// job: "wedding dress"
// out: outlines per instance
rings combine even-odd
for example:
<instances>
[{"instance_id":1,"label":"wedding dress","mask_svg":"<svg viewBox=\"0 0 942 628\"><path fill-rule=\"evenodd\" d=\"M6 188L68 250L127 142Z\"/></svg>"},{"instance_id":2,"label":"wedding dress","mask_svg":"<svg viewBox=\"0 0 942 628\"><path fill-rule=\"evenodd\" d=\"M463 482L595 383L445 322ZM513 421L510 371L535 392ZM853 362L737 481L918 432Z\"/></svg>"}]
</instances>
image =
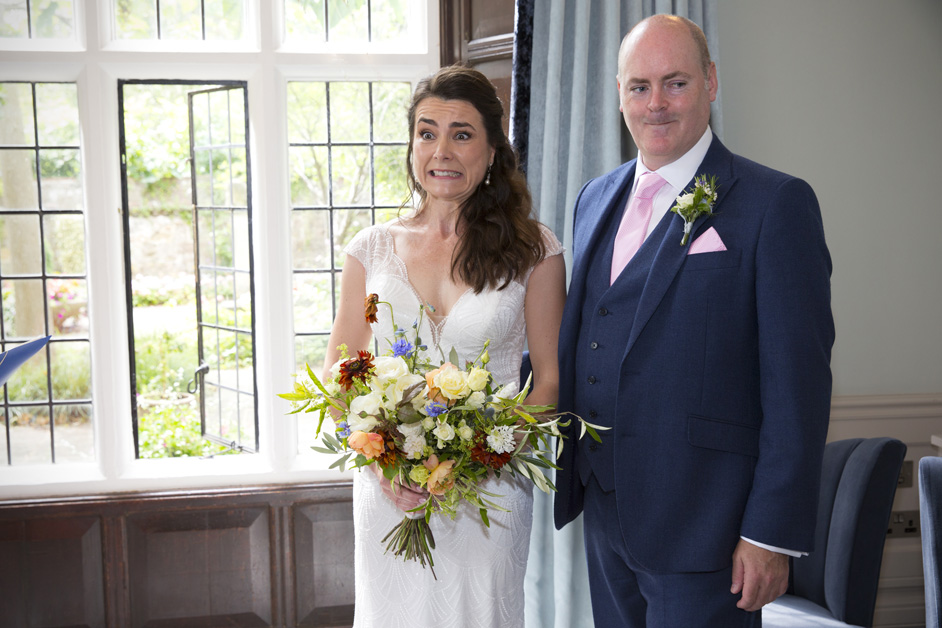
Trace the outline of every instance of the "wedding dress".
<instances>
[{"instance_id":1,"label":"wedding dress","mask_svg":"<svg viewBox=\"0 0 942 628\"><path fill-rule=\"evenodd\" d=\"M430 569L385 552L384 536L405 516L382 492L376 477L369 469L355 473L353 494L355 539L355 628L412 628L423 625L438 628L522 628L524 624L524 580L532 519L532 483L506 473L485 481L484 489L501 496L493 499L510 512L489 509L490 528L484 525L476 508L463 503L454 521L445 515L433 515L430 524L436 545L432 555L436 580ZM426 313L418 332L433 363L446 360L454 346L461 365L477 357L486 340L490 340L488 368L498 384L517 384L525 338L524 300L529 272L502 290L466 291L444 319L431 320ZM360 232L344 250L362 263L366 271L366 294L377 293L381 301L392 303L397 326L412 332L411 325L417 316L421 297L411 284L405 264L396 254L393 238L387 225L376 225ZM373 330L380 356L385 353L394 334L388 308L382 304ZM548 228L542 227L547 257L562 253L562 246Z\"/></svg>"}]
</instances>

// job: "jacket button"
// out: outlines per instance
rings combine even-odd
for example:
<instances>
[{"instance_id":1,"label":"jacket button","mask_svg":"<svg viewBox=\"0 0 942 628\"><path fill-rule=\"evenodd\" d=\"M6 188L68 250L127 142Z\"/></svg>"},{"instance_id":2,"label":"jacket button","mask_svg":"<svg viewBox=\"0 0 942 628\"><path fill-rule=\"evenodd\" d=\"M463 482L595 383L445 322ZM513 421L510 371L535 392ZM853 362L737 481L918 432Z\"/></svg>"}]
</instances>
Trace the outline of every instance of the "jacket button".
<instances>
[{"instance_id":1,"label":"jacket button","mask_svg":"<svg viewBox=\"0 0 942 628\"><path fill-rule=\"evenodd\" d=\"M608 313L608 309L603 307L598 310L598 314L601 316L606 316Z\"/></svg>"},{"instance_id":2,"label":"jacket button","mask_svg":"<svg viewBox=\"0 0 942 628\"><path fill-rule=\"evenodd\" d=\"M598 416L598 414L596 411L592 410L589 412L589 416L592 418L594 418Z\"/></svg>"},{"instance_id":3,"label":"jacket button","mask_svg":"<svg viewBox=\"0 0 942 628\"><path fill-rule=\"evenodd\" d=\"M590 348L594 350L598 348L598 346L599 346L597 342L591 342L590 344Z\"/></svg>"},{"instance_id":4,"label":"jacket button","mask_svg":"<svg viewBox=\"0 0 942 628\"><path fill-rule=\"evenodd\" d=\"M593 384L597 381L595 377L593 376L589 376L587 379L587 380L589 384Z\"/></svg>"},{"instance_id":5,"label":"jacket button","mask_svg":"<svg viewBox=\"0 0 942 628\"><path fill-rule=\"evenodd\" d=\"M592 442L589 446L590 451L595 451L598 449L598 445L596 442Z\"/></svg>"}]
</instances>

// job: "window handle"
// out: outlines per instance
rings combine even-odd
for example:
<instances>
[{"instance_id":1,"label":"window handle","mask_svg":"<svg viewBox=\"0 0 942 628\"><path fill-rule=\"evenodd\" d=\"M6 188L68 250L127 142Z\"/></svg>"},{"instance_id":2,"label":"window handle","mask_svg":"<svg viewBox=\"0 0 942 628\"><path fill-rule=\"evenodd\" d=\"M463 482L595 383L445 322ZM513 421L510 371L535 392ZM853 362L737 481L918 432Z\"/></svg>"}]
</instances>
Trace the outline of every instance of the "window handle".
<instances>
[{"instance_id":1,"label":"window handle","mask_svg":"<svg viewBox=\"0 0 942 628\"><path fill-rule=\"evenodd\" d=\"M203 362L194 373L194 378L189 383L186 390L191 394L195 394L199 388L200 379L209 371L209 365Z\"/></svg>"}]
</instances>

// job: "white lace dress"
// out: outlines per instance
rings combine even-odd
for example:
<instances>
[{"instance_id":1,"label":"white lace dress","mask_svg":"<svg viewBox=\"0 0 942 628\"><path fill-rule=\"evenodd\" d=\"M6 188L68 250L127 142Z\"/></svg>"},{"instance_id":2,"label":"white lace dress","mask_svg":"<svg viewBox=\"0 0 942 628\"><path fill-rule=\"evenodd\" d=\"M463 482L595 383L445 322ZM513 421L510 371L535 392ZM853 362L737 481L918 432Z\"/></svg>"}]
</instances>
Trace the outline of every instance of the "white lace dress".
<instances>
[{"instance_id":1,"label":"white lace dress","mask_svg":"<svg viewBox=\"0 0 942 628\"><path fill-rule=\"evenodd\" d=\"M511 512L489 509L490 528L484 526L476 509L465 504L454 521L445 516L433 516L430 523L436 544L433 556L437 578L417 563L386 554L382 538L405 516L382 492L372 471L355 473L353 498L355 535L355 628L412 628L423 625L438 628L512 628L524 626L524 580L532 519L532 484L512 478L508 473L488 480L484 489L502 496L496 500ZM490 339L488 366L497 382L504 384L517 383L525 337L524 300L528 275L501 291L489 290L476 295L471 289L460 297L446 318L435 323L424 317L419 333L433 361L441 360L440 350L447 357L454 346L461 362L476 358L486 340ZM382 301L392 303L398 326L410 330L421 300L411 283L404 263L396 254L393 239L386 225L377 225L360 232L345 250L366 268L366 293L377 293ZM372 327L382 355L388 347L387 338L393 338L392 328L381 307L379 322ZM550 230L542 227L548 256L562 253L562 247Z\"/></svg>"}]
</instances>

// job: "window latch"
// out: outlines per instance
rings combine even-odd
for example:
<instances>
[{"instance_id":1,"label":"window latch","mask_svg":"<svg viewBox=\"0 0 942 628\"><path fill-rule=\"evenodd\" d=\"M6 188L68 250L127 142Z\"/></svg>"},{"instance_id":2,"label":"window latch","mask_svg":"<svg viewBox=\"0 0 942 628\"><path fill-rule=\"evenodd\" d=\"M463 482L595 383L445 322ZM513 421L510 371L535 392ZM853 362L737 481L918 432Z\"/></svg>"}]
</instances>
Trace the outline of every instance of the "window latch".
<instances>
[{"instance_id":1,"label":"window latch","mask_svg":"<svg viewBox=\"0 0 942 628\"><path fill-rule=\"evenodd\" d=\"M203 362L194 373L194 378L189 383L187 387L188 394L196 394L200 387L201 379L209 370L209 365Z\"/></svg>"}]
</instances>

